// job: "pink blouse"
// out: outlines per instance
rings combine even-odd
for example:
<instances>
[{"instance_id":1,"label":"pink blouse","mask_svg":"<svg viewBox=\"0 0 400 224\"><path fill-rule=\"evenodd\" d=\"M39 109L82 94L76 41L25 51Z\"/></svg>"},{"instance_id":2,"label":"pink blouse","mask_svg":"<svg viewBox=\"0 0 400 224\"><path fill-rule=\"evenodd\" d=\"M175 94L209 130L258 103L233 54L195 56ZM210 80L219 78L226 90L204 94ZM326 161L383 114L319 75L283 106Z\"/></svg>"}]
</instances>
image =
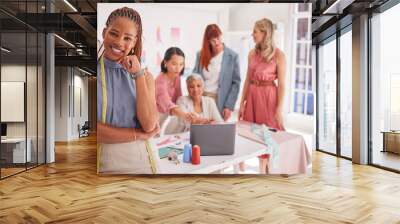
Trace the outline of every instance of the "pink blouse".
<instances>
[{"instance_id":1,"label":"pink blouse","mask_svg":"<svg viewBox=\"0 0 400 224\"><path fill-rule=\"evenodd\" d=\"M175 83L171 84L170 80L164 73L160 73L160 74L156 79L155 83L156 97L157 108L160 113L166 113L170 114L170 110L175 107L177 107L176 102L179 97L182 96L181 86L180 81L180 77L175 78Z\"/></svg>"}]
</instances>

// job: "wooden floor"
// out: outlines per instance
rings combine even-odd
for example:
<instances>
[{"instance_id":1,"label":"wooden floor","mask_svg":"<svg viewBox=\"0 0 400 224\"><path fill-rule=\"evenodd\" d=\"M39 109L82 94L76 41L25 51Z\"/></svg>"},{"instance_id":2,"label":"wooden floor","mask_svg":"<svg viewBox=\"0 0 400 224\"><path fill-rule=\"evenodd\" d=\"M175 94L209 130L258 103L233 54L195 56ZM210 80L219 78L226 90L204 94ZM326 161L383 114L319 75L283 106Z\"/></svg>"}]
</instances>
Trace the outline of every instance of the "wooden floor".
<instances>
[{"instance_id":1,"label":"wooden floor","mask_svg":"<svg viewBox=\"0 0 400 224\"><path fill-rule=\"evenodd\" d=\"M1 176L2 178L5 177L21 172L26 170L24 166L23 168L1 168Z\"/></svg>"},{"instance_id":2,"label":"wooden floor","mask_svg":"<svg viewBox=\"0 0 400 224\"><path fill-rule=\"evenodd\" d=\"M340 159L321 153L313 153L313 174L309 176L282 177L278 176L155 176L111 176L101 177L96 175L96 139L92 137L68 144L57 144L56 163L40 167L0 181L0 223L178 223L386 223L400 223L400 175L368 166L352 165L350 161Z\"/></svg>"}]
</instances>

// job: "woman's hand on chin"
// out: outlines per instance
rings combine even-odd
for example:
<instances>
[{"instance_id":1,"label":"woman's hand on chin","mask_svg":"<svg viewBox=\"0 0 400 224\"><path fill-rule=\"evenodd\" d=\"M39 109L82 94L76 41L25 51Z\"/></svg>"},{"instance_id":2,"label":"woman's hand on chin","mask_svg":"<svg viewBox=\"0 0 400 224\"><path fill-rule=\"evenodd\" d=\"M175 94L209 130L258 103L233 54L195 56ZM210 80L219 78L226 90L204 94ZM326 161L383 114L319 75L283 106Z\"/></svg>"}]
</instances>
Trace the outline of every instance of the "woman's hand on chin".
<instances>
[{"instance_id":1,"label":"woman's hand on chin","mask_svg":"<svg viewBox=\"0 0 400 224\"><path fill-rule=\"evenodd\" d=\"M136 55L127 55L129 56L125 56L120 59L119 62L125 69L127 71L130 73L137 73L141 68L140 62L139 61Z\"/></svg>"}]
</instances>

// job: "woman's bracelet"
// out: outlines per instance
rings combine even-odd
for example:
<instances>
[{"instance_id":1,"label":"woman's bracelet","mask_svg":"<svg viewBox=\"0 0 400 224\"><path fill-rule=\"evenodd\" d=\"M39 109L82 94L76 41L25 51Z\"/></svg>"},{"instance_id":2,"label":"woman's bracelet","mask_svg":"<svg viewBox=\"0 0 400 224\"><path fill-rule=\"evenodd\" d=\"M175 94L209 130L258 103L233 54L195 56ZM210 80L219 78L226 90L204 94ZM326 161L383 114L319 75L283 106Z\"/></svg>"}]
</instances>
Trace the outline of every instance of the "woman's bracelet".
<instances>
[{"instance_id":1,"label":"woman's bracelet","mask_svg":"<svg viewBox=\"0 0 400 224\"><path fill-rule=\"evenodd\" d=\"M141 69L135 73L130 73L131 77L131 78L135 80L137 78L146 74L146 72L145 68L143 68Z\"/></svg>"}]
</instances>

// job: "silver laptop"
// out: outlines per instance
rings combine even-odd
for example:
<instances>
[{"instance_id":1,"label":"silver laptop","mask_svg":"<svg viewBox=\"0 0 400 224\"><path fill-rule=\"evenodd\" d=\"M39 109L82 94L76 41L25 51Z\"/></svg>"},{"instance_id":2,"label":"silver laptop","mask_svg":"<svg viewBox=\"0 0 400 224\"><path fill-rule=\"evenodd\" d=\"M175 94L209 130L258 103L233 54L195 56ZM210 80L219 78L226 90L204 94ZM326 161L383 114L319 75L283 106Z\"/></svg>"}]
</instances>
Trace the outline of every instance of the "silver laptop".
<instances>
[{"instance_id":1,"label":"silver laptop","mask_svg":"<svg viewBox=\"0 0 400 224\"><path fill-rule=\"evenodd\" d=\"M200 125L192 124L190 130L190 142L192 145L199 145L201 150L201 156L227 155L231 155L234 154L235 145L236 127L236 123L225 123L221 124L212 124Z\"/></svg>"}]
</instances>

